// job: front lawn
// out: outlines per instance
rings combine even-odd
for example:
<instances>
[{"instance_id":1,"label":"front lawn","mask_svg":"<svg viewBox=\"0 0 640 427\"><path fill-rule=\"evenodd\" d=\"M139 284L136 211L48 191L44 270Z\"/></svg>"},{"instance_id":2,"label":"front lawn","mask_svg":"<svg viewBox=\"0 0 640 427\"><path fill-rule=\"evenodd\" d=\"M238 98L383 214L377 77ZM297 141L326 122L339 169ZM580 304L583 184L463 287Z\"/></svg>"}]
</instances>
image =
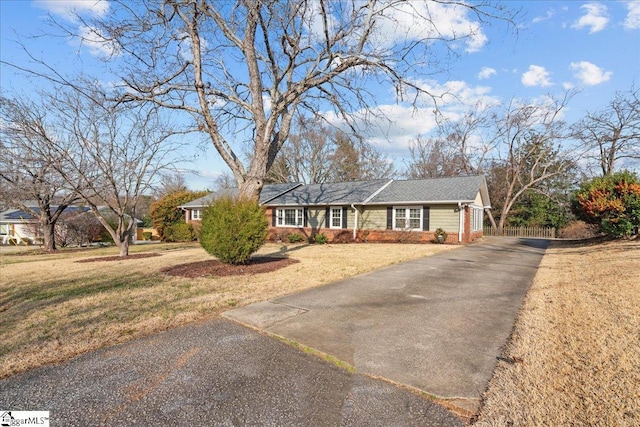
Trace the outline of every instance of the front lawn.
<instances>
[{"instance_id":1,"label":"front lawn","mask_svg":"<svg viewBox=\"0 0 640 427\"><path fill-rule=\"evenodd\" d=\"M388 265L455 248L447 245L393 244L295 245L267 244L259 251L259 255L294 258L301 261L276 271L252 275L190 278L170 276L160 271L181 264L212 259L198 244L154 245L133 245L131 253L159 252L160 256L111 261L75 262L89 258L118 255L115 248L80 251L61 251L55 254L15 253L9 248L0 248L0 378L45 364L63 361L78 354L190 322L212 317L227 309L330 283L341 279Z\"/></svg>"}]
</instances>

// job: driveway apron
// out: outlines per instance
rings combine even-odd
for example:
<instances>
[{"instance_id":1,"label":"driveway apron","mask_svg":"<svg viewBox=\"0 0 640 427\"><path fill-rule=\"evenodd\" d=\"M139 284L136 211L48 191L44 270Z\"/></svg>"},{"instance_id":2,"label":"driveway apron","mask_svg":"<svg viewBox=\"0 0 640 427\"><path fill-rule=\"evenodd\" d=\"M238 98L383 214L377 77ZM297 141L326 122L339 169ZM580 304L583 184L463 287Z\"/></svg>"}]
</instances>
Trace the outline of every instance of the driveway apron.
<instances>
[{"instance_id":1,"label":"driveway apron","mask_svg":"<svg viewBox=\"0 0 640 427\"><path fill-rule=\"evenodd\" d=\"M500 355L511 333L517 314L548 244L545 240L525 239L485 238L482 242L420 259L392 266L325 286L226 312L224 316L255 328L305 345L337 358L353 366L359 372L386 379L421 390L449 401L456 406L475 412ZM384 256L384 246L380 245L380 256Z\"/></svg>"},{"instance_id":2,"label":"driveway apron","mask_svg":"<svg viewBox=\"0 0 640 427\"><path fill-rule=\"evenodd\" d=\"M215 319L210 321L197 323L83 355L58 366L47 366L0 380L0 411L50 411L50 426L356 426L462 426L461 421L441 406L393 385L358 374L352 374L329 363L255 331L224 319Z\"/></svg>"}]
</instances>

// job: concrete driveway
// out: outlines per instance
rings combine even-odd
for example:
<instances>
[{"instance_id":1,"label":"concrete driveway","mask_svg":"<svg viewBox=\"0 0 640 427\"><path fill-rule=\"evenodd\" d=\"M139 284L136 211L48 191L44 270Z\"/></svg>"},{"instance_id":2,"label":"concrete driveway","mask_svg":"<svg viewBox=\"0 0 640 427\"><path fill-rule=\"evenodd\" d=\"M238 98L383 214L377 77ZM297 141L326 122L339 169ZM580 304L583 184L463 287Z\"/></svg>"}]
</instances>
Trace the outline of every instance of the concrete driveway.
<instances>
[{"instance_id":1,"label":"concrete driveway","mask_svg":"<svg viewBox=\"0 0 640 427\"><path fill-rule=\"evenodd\" d=\"M528 239L487 238L479 243L354 277L337 283L227 312L223 316L255 328L305 345L337 358L355 367L357 371L413 387L444 399L461 408L474 412L478 409L481 396L493 372L499 356L511 333L517 314L549 241ZM380 256L384 256L384 248L381 244Z\"/></svg>"}]
</instances>

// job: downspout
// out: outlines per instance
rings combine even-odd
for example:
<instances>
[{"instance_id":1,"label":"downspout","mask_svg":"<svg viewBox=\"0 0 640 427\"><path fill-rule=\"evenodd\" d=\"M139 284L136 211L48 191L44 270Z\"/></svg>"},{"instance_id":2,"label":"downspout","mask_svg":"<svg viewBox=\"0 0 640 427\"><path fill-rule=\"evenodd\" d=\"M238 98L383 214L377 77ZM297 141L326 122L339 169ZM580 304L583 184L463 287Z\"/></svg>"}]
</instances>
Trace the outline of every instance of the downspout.
<instances>
[{"instance_id":1,"label":"downspout","mask_svg":"<svg viewBox=\"0 0 640 427\"><path fill-rule=\"evenodd\" d=\"M459 216L459 228L458 239L458 243L462 242L463 231L464 225L464 215L461 202L458 202Z\"/></svg>"},{"instance_id":2,"label":"downspout","mask_svg":"<svg viewBox=\"0 0 640 427\"><path fill-rule=\"evenodd\" d=\"M359 212L353 203L350 207L355 211L355 218L353 232L353 238L355 242L357 236L358 222L358 214Z\"/></svg>"}]
</instances>

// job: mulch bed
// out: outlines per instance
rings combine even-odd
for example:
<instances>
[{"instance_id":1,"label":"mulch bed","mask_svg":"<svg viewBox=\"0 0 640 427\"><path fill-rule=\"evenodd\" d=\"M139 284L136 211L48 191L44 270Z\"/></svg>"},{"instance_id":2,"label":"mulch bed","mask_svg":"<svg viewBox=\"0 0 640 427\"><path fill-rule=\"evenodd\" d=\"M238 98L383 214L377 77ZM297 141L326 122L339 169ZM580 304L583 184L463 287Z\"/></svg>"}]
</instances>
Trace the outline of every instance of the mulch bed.
<instances>
[{"instance_id":1,"label":"mulch bed","mask_svg":"<svg viewBox=\"0 0 640 427\"><path fill-rule=\"evenodd\" d=\"M97 257L79 260L74 262L81 263L97 262L106 261L120 261L136 259L147 258L161 256L161 254L157 253L141 253L139 254L131 254L125 257L117 256L113 256Z\"/></svg>"},{"instance_id":2,"label":"mulch bed","mask_svg":"<svg viewBox=\"0 0 640 427\"><path fill-rule=\"evenodd\" d=\"M288 258L262 257L254 257L248 265L228 265L214 259L210 260L183 264L162 269L163 273L170 275L190 278L235 276L246 275L251 275L275 271L299 262L299 260Z\"/></svg>"}]
</instances>

